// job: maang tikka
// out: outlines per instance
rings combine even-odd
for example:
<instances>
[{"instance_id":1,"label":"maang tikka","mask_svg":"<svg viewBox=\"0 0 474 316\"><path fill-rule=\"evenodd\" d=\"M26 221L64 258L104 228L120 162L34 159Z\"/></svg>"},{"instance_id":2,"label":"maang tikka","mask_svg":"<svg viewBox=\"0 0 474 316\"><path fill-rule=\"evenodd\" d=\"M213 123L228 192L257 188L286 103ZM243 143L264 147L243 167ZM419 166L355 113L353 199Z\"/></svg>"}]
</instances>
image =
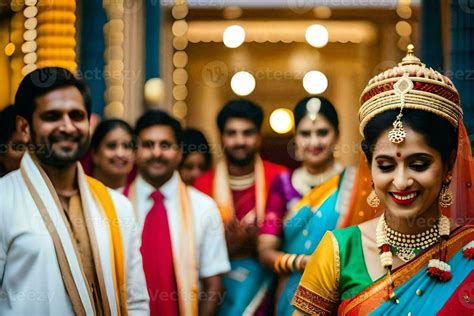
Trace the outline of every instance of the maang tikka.
<instances>
[{"instance_id":1,"label":"maang tikka","mask_svg":"<svg viewBox=\"0 0 474 316\"><path fill-rule=\"evenodd\" d=\"M312 122L314 123L316 119L321 107L321 103L320 99L316 98L311 98L306 104L306 108L307 114Z\"/></svg>"},{"instance_id":2,"label":"maang tikka","mask_svg":"<svg viewBox=\"0 0 474 316\"><path fill-rule=\"evenodd\" d=\"M404 128L401 120L403 116L403 110L405 103L405 96L414 86L412 81L408 77L408 73L405 73L394 85L394 90L395 94L399 96L400 100L400 111L396 118L396 119L393 123L393 129L389 132L388 136L390 141L395 144L400 144L405 140L406 136L406 132Z\"/></svg>"}]
</instances>

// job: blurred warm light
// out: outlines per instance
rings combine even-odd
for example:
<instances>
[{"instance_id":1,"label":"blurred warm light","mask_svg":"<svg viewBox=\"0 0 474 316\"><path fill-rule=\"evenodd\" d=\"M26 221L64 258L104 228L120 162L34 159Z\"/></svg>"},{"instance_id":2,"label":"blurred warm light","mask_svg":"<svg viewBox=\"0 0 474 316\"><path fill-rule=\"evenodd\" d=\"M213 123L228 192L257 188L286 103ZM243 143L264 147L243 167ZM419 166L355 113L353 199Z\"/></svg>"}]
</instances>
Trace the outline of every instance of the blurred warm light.
<instances>
[{"instance_id":1,"label":"blurred warm light","mask_svg":"<svg viewBox=\"0 0 474 316\"><path fill-rule=\"evenodd\" d=\"M117 101L113 101L106 105L104 109L104 116L107 118L119 118L123 117L125 111L124 106L121 102Z\"/></svg>"},{"instance_id":2,"label":"blurred warm light","mask_svg":"<svg viewBox=\"0 0 474 316\"><path fill-rule=\"evenodd\" d=\"M412 13L412 11L410 7L408 6L398 6L396 10L396 11L399 16L400 17L404 19L409 19L411 17Z\"/></svg>"},{"instance_id":3,"label":"blurred warm light","mask_svg":"<svg viewBox=\"0 0 474 316\"><path fill-rule=\"evenodd\" d=\"M310 71L304 75L303 82L303 86L306 91L311 94L318 94L322 93L326 90L328 86L328 82L327 78L323 73L319 71L313 70L314 71Z\"/></svg>"},{"instance_id":4,"label":"blurred warm light","mask_svg":"<svg viewBox=\"0 0 474 316\"><path fill-rule=\"evenodd\" d=\"M396 25L396 31L399 36L410 36L412 32L412 28L410 24L408 22L404 21L399 21Z\"/></svg>"},{"instance_id":5,"label":"blurred warm light","mask_svg":"<svg viewBox=\"0 0 474 316\"><path fill-rule=\"evenodd\" d=\"M5 47L4 51L5 51L6 56L10 57L11 56L14 54L16 48L14 44L15 43L9 42Z\"/></svg>"},{"instance_id":6,"label":"blurred warm light","mask_svg":"<svg viewBox=\"0 0 474 316\"><path fill-rule=\"evenodd\" d=\"M188 91L186 86L184 85L177 85L173 88L172 92L174 99L178 101L182 101L186 99L188 94Z\"/></svg>"},{"instance_id":7,"label":"blurred warm light","mask_svg":"<svg viewBox=\"0 0 474 316\"><path fill-rule=\"evenodd\" d=\"M405 51L406 51L408 45L412 43L412 39L411 41L410 37L401 37L399 40L397 45L400 50Z\"/></svg>"},{"instance_id":8,"label":"blurred warm light","mask_svg":"<svg viewBox=\"0 0 474 316\"><path fill-rule=\"evenodd\" d=\"M35 6L29 6L24 9L23 13L26 18L32 18L36 17L36 16L38 12L38 8Z\"/></svg>"},{"instance_id":9,"label":"blurred warm light","mask_svg":"<svg viewBox=\"0 0 474 316\"><path fill-rule=\"evenodd\" d=\"M37 54L33 52L31 53L25 54L23 58L25 64L35 64L37 60Z\"/></svg>"},{"instance_id":10,"label":"blurred warm light","mask_svg":"<svg viewBox=\"0 0 474 316\"><path fill-rule=\"evenodd\" d=\"M13 12L18 12L23 9L24 5L24 2L19 0L12 0L10 4L10 7Z\"/></svg>"},{"instance_id":11,"label":"blurred warm light","mask_svg":"<svg viewBox=\"0 0 474 316\"><path fill-rule=\"evenodd\" d=\"M328 31L327 31L326 27L325 27L321 25L316 24L309 26L306 30L305 35L306 41L311 45L315 47L322 47L326 45L328 43L329 35Z\"/></svg>"},{"instance_id":12,"label":"blurred warm light","mask_svg":"<svg viewBox=\"0 0 474 316\"><path fill-rule=\"evenodd\" d=\"M232 79L231 80L231 87L234 93L240 96L246 96L253 92L255 88L256 84L256 83L255 79L251 73L245 71L241 71L233 75Z\"/></svg>"},{"instance_id":13,"label":"blurred warm light","mask_svg":"<svg viewBox=\"0 0 474 316\"><path fill-rule=\"evenodd\" d=\"M186 102L182 101L178 101L173 105L172 110L172 112L175 117L179 119L183 119L186 117L188 109Z\"/></svg>"},{"instance_id":14,"label":"blurred warm light","mask_svg":"<svg viewBox=\"0 0 474 316\"><path fill-rule=\"evenodd\" d=\"M279 134L283 134L287 133L292 130L293 126L293 112L288 109L284 108L280 108L275 110L271 113L269 121L271 127L275 132Z\"/></svg>"},{"instance_id":15,"label":"blurred warm light","mask_svg":"<svg viewBox=\"0 0 474 316\"><path fill-rule=\"evenodd\" d=\"M411 0L399 0L399 6L409 6L411 4Z\"/></svg>"},{"instance_id":16,"label":"blurred warm light","mask_svg":"<svg viewBox=\"0 0 474 316\"><path fill-rule=\"evenodd\" d=\"M25 20L24 25L25 29L30 30L35 29L37 27L37 23L38 23L37 19L33 17L34 18L29 18Z\"/></svg>"},{"instance_id":17,"label":"blurred warm light","mask_svg":"<svg viewBox=\"0 0 474 316\"><path fill-rule=\"evenodd\" d=\"M185 3L181 4L178 4L172 7L172 16L176 19L184 19L187 15L189 11L189 10L186 4Z\"/></svg>"},{"instance_id":18,"label":"blurred warm light","mask_svg":"<svg viewBox=\"0 0 474 316\"><path fill-rule=\"evenodd\" d=\"M188 55L183 51L177 51L173 56L173 65L178 68L183 68L187 65L188 59Z\"/></svg>"},{"instance_id":19,"label":"blurred warm light","mask_svg":"<svg viewBox=\"0 0 474 316\"><path fill-rule=\"evenodd\" d=\"M322 19L326 19L330 18L332 13L331 9L327 6L318 6L313 9L313 14L314 14L316 18Z\"/></svg>"},{"instance_id":20,"label":"blurred warm light","mask_svg":"<svg viewBox=\"0 0 474 316\"><path fill-rule=\"evenodd\" d=\"M37 33L36 29L32 30L28 30L23 33L23 38L26 42L35 40L37 37Z\"/></svg>"},{"instance_id":21,"label":"blurred warm light","mask_svg":"<svg viewBox=\"0 0 474 316\"><path fill-rule=\"evenodd\" d=\"M178 20L180 21L175 21L172 26L172 32L174 36L184 36L186 33L188 29L188 26L186 21L184 20Z\"/></svg>"},{"instance_id":22,"label":"blurred warm light","mask_svg":"<svg viewBox=\"0 0 474 316\"><path fill-rule=\"evenodd\" d=\"M226 19L235 19L239 18L242 14L243 10L239 7L235 6L232 6L224 8L223 13L223 17Z\"/></svg>"},{"instance_id":23,"label":"blurred warm light","mask_svg":"<svg viewBox=\"0 0 474 316\"><path fill-rule=\"evenodd\" d=\"M34 64L27 64L29 65L25 65L22 69L22 75L25 76L31 72L37 69L37 66Z\"/></svg>"},{"instance_id":24,"label":"blurred warm light","mask_svg":"<svg viewBox=\"0 0 474 316\"><path fill-rule=\"evenodd\" d=\"M173 47L177 50L183 50L187 47L188 43L188 40L186 36L182 36L178 37L174 37L173 40Z\"/></svg>"},{"instance_id":25,"label":"blurred warm light","mask_svg":"<svg viewBox=\"0 0 474 316\"><path fill-rule=\"evenodd\" d=\"M149 105L153 106L154 105L161 105L164 99L164 89L163 82L161 78L151 78L146 81L146 82L144 86L144 96L145 102Z\"/></svg>"},{"instance_id":26,"label":"blurred warm light","mask_svg":"<svg viewBox=\"0 0 474 316\"><path fill-rule=\"evenodd\" d=\"M236 48L238 47L244 42L245 38L245 32L244 28L238 25L233 25L228 27L224 30L223 37L223 41L226 46L230 48Z\"/></svg>"},{"instance_id":27,"label":"blurred warm light","mask_svg":"<svg viewBox=\"0 0 474 316\"><path fill-rule=\"evenodd\" d=\"M188 73L185 69L181 68L180 68L173 70L173 83L179 85L183 85L187 83L188 79Z\"/></svg>"}]
</instances>

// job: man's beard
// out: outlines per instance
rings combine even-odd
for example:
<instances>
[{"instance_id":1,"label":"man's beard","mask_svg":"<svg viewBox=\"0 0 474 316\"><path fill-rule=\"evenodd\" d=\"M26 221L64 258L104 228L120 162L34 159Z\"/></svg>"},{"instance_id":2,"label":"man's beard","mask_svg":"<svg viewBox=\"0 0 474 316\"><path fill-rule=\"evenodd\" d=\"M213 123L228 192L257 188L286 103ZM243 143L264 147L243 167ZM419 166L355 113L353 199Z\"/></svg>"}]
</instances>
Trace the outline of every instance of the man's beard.
<instances>
[{"instance_id":1,"label":"man's beard","mask_svg":"<svg viewBox=\"0 0 474 316\"><path fill-rule=\"evenodd\" d=\"M34 153L41 163L58 168L63 168L75 163L81 159L87 151L89 146L89 138L81 135L52 135L48 136L47 140L42 142L36 142L36 134L33 130L31 131L32 137L31 136L32 142L31 143L34 150ZM60 140L69 140L75 142L77 146L74 151L68 152L63 151L59 152L53 148L53 145Z\"/></svg>"},{"instance_id":2,"label":"man's beard","mask_svg":"<svg viewBox=\"0 0 474 316\"><path fill-rule=\"evenodd\" d=\"M258 150L254 149L247 149L247 152L245 156L241 158L236 157L232 154L232 150L230 150L226 148L225 147L224 152L227 160L230 164L241 167L247 166L252 163L254 162L255 156Z\"/></svg>"}]
</instances>

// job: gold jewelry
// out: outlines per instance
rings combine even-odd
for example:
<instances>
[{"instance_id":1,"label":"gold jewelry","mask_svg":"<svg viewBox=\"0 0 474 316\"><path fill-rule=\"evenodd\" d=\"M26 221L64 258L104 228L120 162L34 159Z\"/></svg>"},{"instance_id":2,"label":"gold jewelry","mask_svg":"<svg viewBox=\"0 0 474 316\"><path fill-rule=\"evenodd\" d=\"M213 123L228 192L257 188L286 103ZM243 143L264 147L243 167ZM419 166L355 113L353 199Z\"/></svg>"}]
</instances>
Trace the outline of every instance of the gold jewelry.
<instances>
[{"instance_id":1,"label":"gold jewelry","mask_svg":"<svg viewBox=\"0 0 474 316\"><path fill-rule=\"evenodd\" d=\"M462 118L463 112L461 108L459 95L451 80L445 76L422 63L414 54L414 46L410 44L406 56L397 66L377 75L371 79L360 97L361 107L359 111L360 131L362 135L365 127L373 118L382 113L389 110L399 109L400 113L394 123L394 128L390 140L399 141L403 141L403 125L400 126L402 110L405 108L428 111L437 115L449 121L453 126L457 128L459 120Z\"/></svg>"},{"instance_id":2,"label":"gold jewelry","mask_svg":"<svg viewBox=\"0 0 474 316\"><path fill-rule=\"evenodd\" d=\"M229 174L229 184L231 189L234 190L244 190L250 187L254 184L255 180L255 174L253 171L252 173L242 176L230 176Z\"/></svg>"},{"instance_id":3,"label":"gold jewelry","mask_svg":"<svg viewBox=\"0 0 474 316\"><path fill-rule=\"evenodd\" d=\"M309 117L312 122L314 123L320 110L321 106L321 100L315 97L308 100L308 102L306 104L306 110Z\"/></svg>"},{"instance_id":4,"label":"gold jewelry","mask_svg":"<svg viewBox=\"0 0 474 316\"><path fill-rule=\"evenodd\" d=\"M450 184L443 184L440 192L439 199L439 204L441 208L447 208L452 205L453 201L453 192L450 190L449 185Z\"/></svg>"},{"instance_id":5,"label":"gold jewelry","mask_svg":"<svg viewBox=\"0 0 474 316\"><path fill-rule=\"evenodd\" d=\"M294 263L296 259L297 255L293 254L292 253L289 257L289 258L286 264L287 266L288 271L289 271L293 272L294 270Z\"/></svg>"},{"instance_id":6,"label":"gold jewelry","mask_svg":"<svg viewBox=\"0 0 474 316\"><path fill-rule=\"evenodd\" d=\"M369 206L373 208L377 208L380 204L380 200L376 193L374 189L373 189L367 197L367 202Z\"/></svg>"},{"instance_id":7,"label":"gold jewelry","mask_svg":"<svg viewBox=\"0 0 474 316\"><path fill-rule=\"evenodd\" d=\"M303 265L303 261L305 260L306 255L302 254L301 256L300 254L299 261L297 263L297 270L299 271L303 271L304 269Z\"/></svg>"},{"instance_id":8,"label":"gold jewelry","mask_svg":"<svg viewBox=\"0 0 474 316\"><path fill-rule=\"evenodd\" d=\"M413 83L408 77L408 73L405 73L394 85L394 90L395 94L399 96L400 100L400 112L397 116L395 121L393 123L393 129L388 133L389 140L393 143L397 144L401 143L405 140L406 136L406 132L404 129L403 124L401 120L403 116L403 109L405 105L405 96L413 87Z\"/></svg>"},{"instance_id":9,"label":"gold jewelry","mask_svg":"<svg viewBox=\"0 0 474 316\"><path fill-rule=\"evenodd\" d=\"M274 269L277 274L281 274L281 272L280 263L283 256L283 254L279 254L277 257L277 258L274 263Z\"/></svg>"},{"instance_id":10,"label":"gold jewelry","mask_svg":"<svg viewBox=\"0 0 474 316\"><path fill-rule=\"evenodd\" d=\"M440 235L439 231L438 224L435 225L424 232L416 234L406 234L400 233L394 230L388 226L383 215L383 229L385 230L386 234L387 243L395 248L394 254L399 255L397 256L405 262L412 260L420 251L425 249L429 247L439 241Z\"/></svg>"},{"instance_id":11,"label":"gold jewelry","mask_svg":"<svg viewBox=\"0 0 474 316\"><path fill-rule=\"evenodd\" d=\"M324 183L331 178L341 173L345 169L342 165L337 162L335 162L329 169L319 174L310 174L307 169L303 167L296 169L293 173L291 178L291 182L293 186L300 194L304 195L314 188L319 186Z\"/></svg>"},{"instance_id":12,"label":"gold jewelry","mask_svg":"<svg viewBox=\"0 0 474 316\"><path fill-rule=\"evenodd\" d=\"M285 254L284 254L280 262L280 267L282 272L287 273L289 272L287 264L287 262L290 256L291 255L287 253Z\"/></svg>"}]
</instances>

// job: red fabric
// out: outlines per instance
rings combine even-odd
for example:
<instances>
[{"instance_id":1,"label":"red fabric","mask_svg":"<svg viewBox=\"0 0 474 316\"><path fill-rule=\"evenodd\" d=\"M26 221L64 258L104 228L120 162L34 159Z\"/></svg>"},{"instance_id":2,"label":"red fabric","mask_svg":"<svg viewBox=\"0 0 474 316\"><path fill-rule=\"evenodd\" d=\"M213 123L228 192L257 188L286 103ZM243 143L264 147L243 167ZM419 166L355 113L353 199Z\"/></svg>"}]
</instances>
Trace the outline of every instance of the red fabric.
<instances>
[{"instance_id":1,"label":"red fabric","mask_svg":"<svg viewBox=\"0 0 474 316\"><path fill-rule=\"evenodd\" d=\"M465 280L458 286L456 290L451 296L442 308L437 314L438 316L447 315L472 315L474 308L474 272L471 272Z\"/></svg>"},{"instance_id":2,"label":"red fabric","mask_svg":"<svg viewBox=\"0 0 474 316\"><path fill-rule=\"evenodd\" d=\"M263 160L264 171L265 175L266 191L267 195L272 183L276 176L288 170L285 166L279 165L266 160ZM194 182L193 186L197 189L206 194L212 197L213 195L213 187L214 175L215 173L213 168L203 174Z\"/></svg>"},{"instance_id":3,"label":"red fabric","mask_svg":"<svg viewBox=\"0 0 474 316\"><path fill-rule=\"evenodd\" d=\"M178 294L173 265L172 243L166 211L163 201L164 197L158 190L150 194L154 201L154 205L148 213L145 220L142 235L142 244L140 249L143 260L143 265L148 291L150 298L150 315L178 315Z\"/></svg>"},{"instance_id":4,"label":"red fabric","mask_svg":"<svg viewBox=\"0 0 474 316\"><path fill-rule=\"evenodd\" d=\"M255 185L253 185L246 189L237 191L232 189L233 200L235 208L235 215L238 220L242 220L242 218L255 208L256 198Z\"/></svg>"}]
</instances>

